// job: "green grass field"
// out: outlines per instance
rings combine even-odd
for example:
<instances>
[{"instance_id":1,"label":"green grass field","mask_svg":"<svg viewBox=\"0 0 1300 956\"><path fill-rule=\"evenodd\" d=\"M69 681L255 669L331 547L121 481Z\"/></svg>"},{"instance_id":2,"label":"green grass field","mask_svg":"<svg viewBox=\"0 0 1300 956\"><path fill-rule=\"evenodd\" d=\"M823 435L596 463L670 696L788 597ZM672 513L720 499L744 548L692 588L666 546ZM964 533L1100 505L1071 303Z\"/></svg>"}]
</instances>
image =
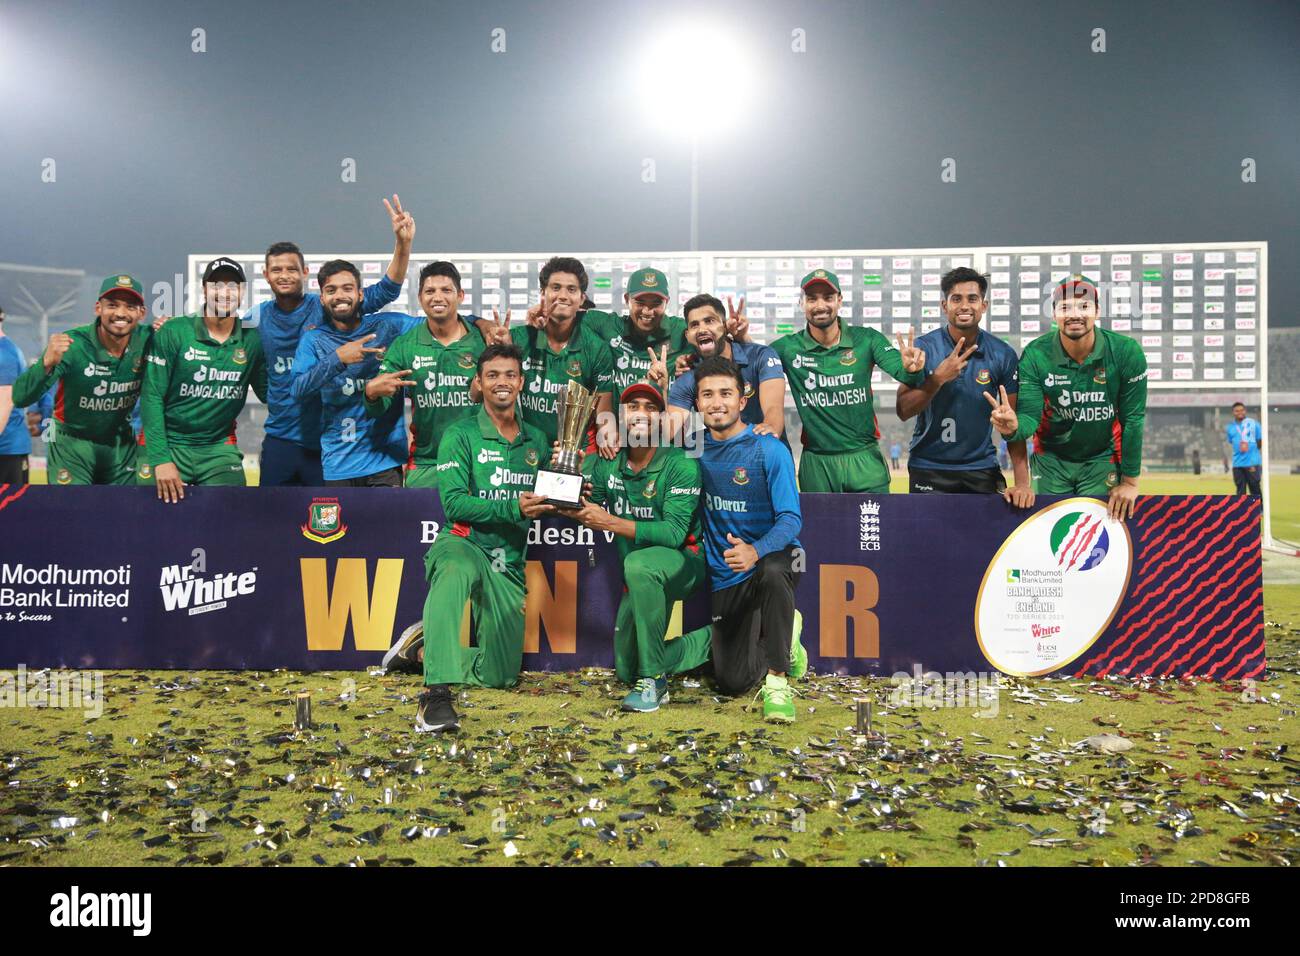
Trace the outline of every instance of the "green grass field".
<instances>
[{"instance_id":1,"label":"green grass field","mask_svg":"<svg viewBox=\"0 0 1300 956\"><path fill-rule=\"evenodd\" d=\"M744 701L716 699L705 686L674 681L672 703L652 716L620 713L621 688L608 672L526 676L515 691L472 691L461 705L465 728L455 739L429 739L410 732L419 679L350 673L115 672L104 675L105 711L95 720L76 710L0 708L0 865L596 864L1077 865L1291 865L1300 861L1295 709L1300 687L1300 584L1292 584L1300 559L1267 559L1265 599L1270 672L1255 688L1175 681L1005 680L995 707L925 707L891 701L888 681L817 676L805 682L794 727L767 727ZM1274 477L1275 519L1300 528L1300 480ZM1229 492L1226 479L1145 478L1148 493ZM1126 753L1106 756L1073 745L1098 732L1122 735L1134 744ZM881 743L854 734L854 699L871 698ZM294 694L312 691L316 729L293 733Z\"/></svg>"}]
</instances>

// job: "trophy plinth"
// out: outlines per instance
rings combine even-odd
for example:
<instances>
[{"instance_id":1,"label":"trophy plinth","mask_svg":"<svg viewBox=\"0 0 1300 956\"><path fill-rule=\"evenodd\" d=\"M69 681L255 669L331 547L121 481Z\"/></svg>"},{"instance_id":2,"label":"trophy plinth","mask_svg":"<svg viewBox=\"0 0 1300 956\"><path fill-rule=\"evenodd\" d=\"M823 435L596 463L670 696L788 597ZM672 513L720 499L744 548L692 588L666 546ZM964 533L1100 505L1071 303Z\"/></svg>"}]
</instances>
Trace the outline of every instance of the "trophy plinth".
<instances>
[{"instance_id":1,"label":"trophy plinth","mask_svg":"<svg viewBox=\"0 0 1300 956\"><path fill-rule=\"evenodd\" d=\"M577 381L570 381L557 397L558 442L560 447L553 464L538 469L534 493L545 498L549 504L566 508L576 508L581 506L583 479L580 470L580 458L578 450L585 443L588 424L596 402L596 396Z\"/></svg>"}]
</instances>

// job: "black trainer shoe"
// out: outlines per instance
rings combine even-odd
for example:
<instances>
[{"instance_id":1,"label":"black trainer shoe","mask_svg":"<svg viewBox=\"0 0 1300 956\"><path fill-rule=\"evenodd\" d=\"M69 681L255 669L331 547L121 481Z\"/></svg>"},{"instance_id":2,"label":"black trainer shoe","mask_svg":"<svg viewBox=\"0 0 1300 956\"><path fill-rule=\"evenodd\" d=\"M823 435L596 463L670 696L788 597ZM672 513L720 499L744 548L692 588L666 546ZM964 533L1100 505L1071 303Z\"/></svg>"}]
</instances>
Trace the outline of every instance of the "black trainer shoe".
<instances>
[{"instance_id":1,"label":"black trainer shoe","mask_svg":"<svg viewBox=\"0 0 1300 956\"><path fill-rule=\"evenodd\" d=\"M453 706L453 696L450 686L444 684L427 687L420 696L414 730L418 733L441 732L460 729L459 718Z\"/></svg>"},{"instance_id":2,"label":"black trainer shoe","mask_svg":"<svg viewBox=\"0 0 1300 956\"><path fill-rule=\"evenodd\" d=\"M424 642L422 622L418 622L406 628L386 653L381 665L386 673L423 673L423 664L417 655Z\"/></svg>"}]
</instances>

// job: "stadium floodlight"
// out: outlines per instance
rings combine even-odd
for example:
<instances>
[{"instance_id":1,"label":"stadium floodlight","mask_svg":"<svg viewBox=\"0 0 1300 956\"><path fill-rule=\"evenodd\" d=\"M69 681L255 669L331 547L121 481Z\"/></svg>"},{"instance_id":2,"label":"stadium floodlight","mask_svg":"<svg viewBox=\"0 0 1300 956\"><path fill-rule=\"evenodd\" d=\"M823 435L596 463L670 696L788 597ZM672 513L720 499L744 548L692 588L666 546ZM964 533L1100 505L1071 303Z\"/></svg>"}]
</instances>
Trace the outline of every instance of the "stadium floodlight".
<instances>
[{"instance_id":1,"label":"stadium floodlight","mask_svg":"<svg viewBox=\"0 0 1300 956\"><path fill-rule=\"evenodd\" d=\"M698 251L699 141L702 133L725 133L744 114L747 103L754 92L754 76L742 37L734 28L708 21L686 20L668 27L649 42L637 67L637 100L641 105L641 116L659 118L661 134L688 136L691 149L690 250Z\"/></svg>"}]
</instances>

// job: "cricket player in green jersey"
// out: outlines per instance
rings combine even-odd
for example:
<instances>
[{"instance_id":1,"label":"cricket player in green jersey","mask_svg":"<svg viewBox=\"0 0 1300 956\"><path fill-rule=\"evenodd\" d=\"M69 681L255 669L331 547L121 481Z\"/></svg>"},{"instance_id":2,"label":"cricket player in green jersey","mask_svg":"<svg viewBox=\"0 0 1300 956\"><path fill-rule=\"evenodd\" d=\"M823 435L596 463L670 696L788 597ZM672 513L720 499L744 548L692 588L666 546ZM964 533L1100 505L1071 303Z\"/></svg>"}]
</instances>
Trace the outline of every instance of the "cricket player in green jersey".
<instances>
[{"instance_id":1,"label":"cricket player in green jersey","mask_svg":"<svg viewBox=\"0 0 1300 956\"><path fill-rule=\"evenodd\" d=\"M1076 274L1061 282L1053 292L1054 330L1030 342L1021 355L1019 366L1019 402L1013 409L1002 389L998 401L988 394L993 427L1010 442L1034 437L1033 475L1038 493L1108 497L1110 515L1119 520L1131 516L1138 491L1147 395L1147 361L1137 340L1098 327L1098 289L1089 279Z\"/></svg>"},{"instance_id":2,"label":"cricket player in green jersey","mask_svg":"<svg viewBox=\"0 0 1300 956\"><path fill-rule=\"evenodd\" d=\"M420 699L415 725L416 732L436 732L458 728L460 722L453 706L451 684L504 688L516 682L524 653L525 559L529 522L556 509L532 491L540 462L551 453L549 443L539 430L520 420L516 405L523 383L522 354L512 345L491 345L478 356L476 377L484 402L476 414L453 423L440 439L438 490L448 524L427 552L425 562L429 590L424 607L422 632L407 629L389 656L422 656L425 690ZM466 601L472 601L477 647L460 646L461 622Z\"/></svg>"},{"instance_id":3,"label":"cricket player in green jersey","mask_svg":"<svg viewBox=\"0 0 1300 956\"><path fill-rule=\"evenodd\" d=\"M141 484L156 484L159 498L171 504L184 498L184 484L245 486L242 456L234 441L236 421L245 404L249 386L265 402L268 373L258 330L241 328L239 311L245 284L244 270L236 261L221 256L209 263L203 278L204 309L201 314L173 318L156 331L147 358L141 405L146 455L137 472Z\"/></svg>"},{"instance_id":4,"label":"cricket player in green jersey","mask_svg":"<svg viewBox=\"0 0 1300 956\"><path fill-rule=\"evenodd\" d=\"M705 627L667 642L665 634L674 603L689 597L707 582L707 562L700 548L700 475L698 463L679 448L661 443L659 420L666 407L662 394L645 381L625 388L620 401L628 443L612 461L598 459L592 469L588 496L580 509L558 509L587 528L613 534L622 562L626 591L619 605L614 626L615 671L620 680L635 686L622 702L623 710L653 712L669 700L667 676L697 668L709 660L712 629Z\"/></svg>"},{"instance_id":5,"label":"cricket player in green jersey","mask_svg":"<svg viewBox=\"0 0 1300 956\"><path fill-rule=\"evenodd\" d=\"M910 328L906 342L899 334L897 348L878 330L845 324L838 316L843 301L838 276L829 270L816 269L801 279L801 302L807 323L804 331L785 335L771 344L781 361L801 419L803 448L798 474L800 492L848 492L888 494L890 475L878 444L871 379L876 365L901 383L916 386L922 383L926 354L914 345Z\"/></svg>"},{"instance_id":6,"label":"cricket player in green jersey","mask_svg":"<svg viewBox=\"0 0 1300 956\"><path fill-rule=\"evenodd\" d=\"M597 395L594 419L602 424L595 443L602 457L611 458L617 453L617 430L613 412L613 356L607 341L586 325L581 313L589 280L584 266L577 258L553 257L542 267L539 276L542 291L540 314L546 321L543 329L528 324L512 329L507 328L511 316L508 311L503 322L490 323L483 335L488 342L512 341L523 353L525 382L520 398L524 421L545 433L548 443L557 438L557 394L574 379Z\"/></svg>"},{"instance_id":7,"label":"cricket player in green jersey","mask_svg":"<svg viewBox=\"0 0 1300 956\"><path fill-rule=\"evenodd\" d=\"M131 424L132 413L140 394L147 348L154 331L140 320L146 315L141 283L130 275L112 275L103 281L95 308L96 322L52 335L41 359L26 370L13 384L13 400L18 407L35 403L58 381L48 445L48 482L52 485L130 485L136 483L137 446Z\"/></svg>"},{"instance_id":8,"label":"cricket player in green jersey","mask_svg":"<svg viewBox=\"0 0 1300 956\"><path fill-rule=\"evenodd\" d=\"M481 397L477 390L475 368L485 343L477 324L460 316L457 309L464 299L460 274L452 262L436 261L425 265L420 272L418 294L427 321L395 339L386 351L379 374L366 383L366 410L373 417L381 416L395 399L400 402L404 388L412 397L412 430L414 437L414 467L406 472L404 483L407 487L436 488L437 448L449 425L474 414Z\"/></svg>"},{"instance_id":9,"label":"cricket player in green jersey","mask_svg":"<svg viewBox=\"0 0 1300 956\"><path fill-rule=\"evenodd\" d=\"M692 351L685 339L685 321L679 317L666 315L669 294L667 277L661 270L644 268L633 273L628 280L624 298L629 310L627 316L591 309L584 314L583 322L609 344L613 354L613 393L621 394L634 383L647 380L664 394L667 388L666 373L675 368L677 357Z\"/></svg>"}]
</instances>

